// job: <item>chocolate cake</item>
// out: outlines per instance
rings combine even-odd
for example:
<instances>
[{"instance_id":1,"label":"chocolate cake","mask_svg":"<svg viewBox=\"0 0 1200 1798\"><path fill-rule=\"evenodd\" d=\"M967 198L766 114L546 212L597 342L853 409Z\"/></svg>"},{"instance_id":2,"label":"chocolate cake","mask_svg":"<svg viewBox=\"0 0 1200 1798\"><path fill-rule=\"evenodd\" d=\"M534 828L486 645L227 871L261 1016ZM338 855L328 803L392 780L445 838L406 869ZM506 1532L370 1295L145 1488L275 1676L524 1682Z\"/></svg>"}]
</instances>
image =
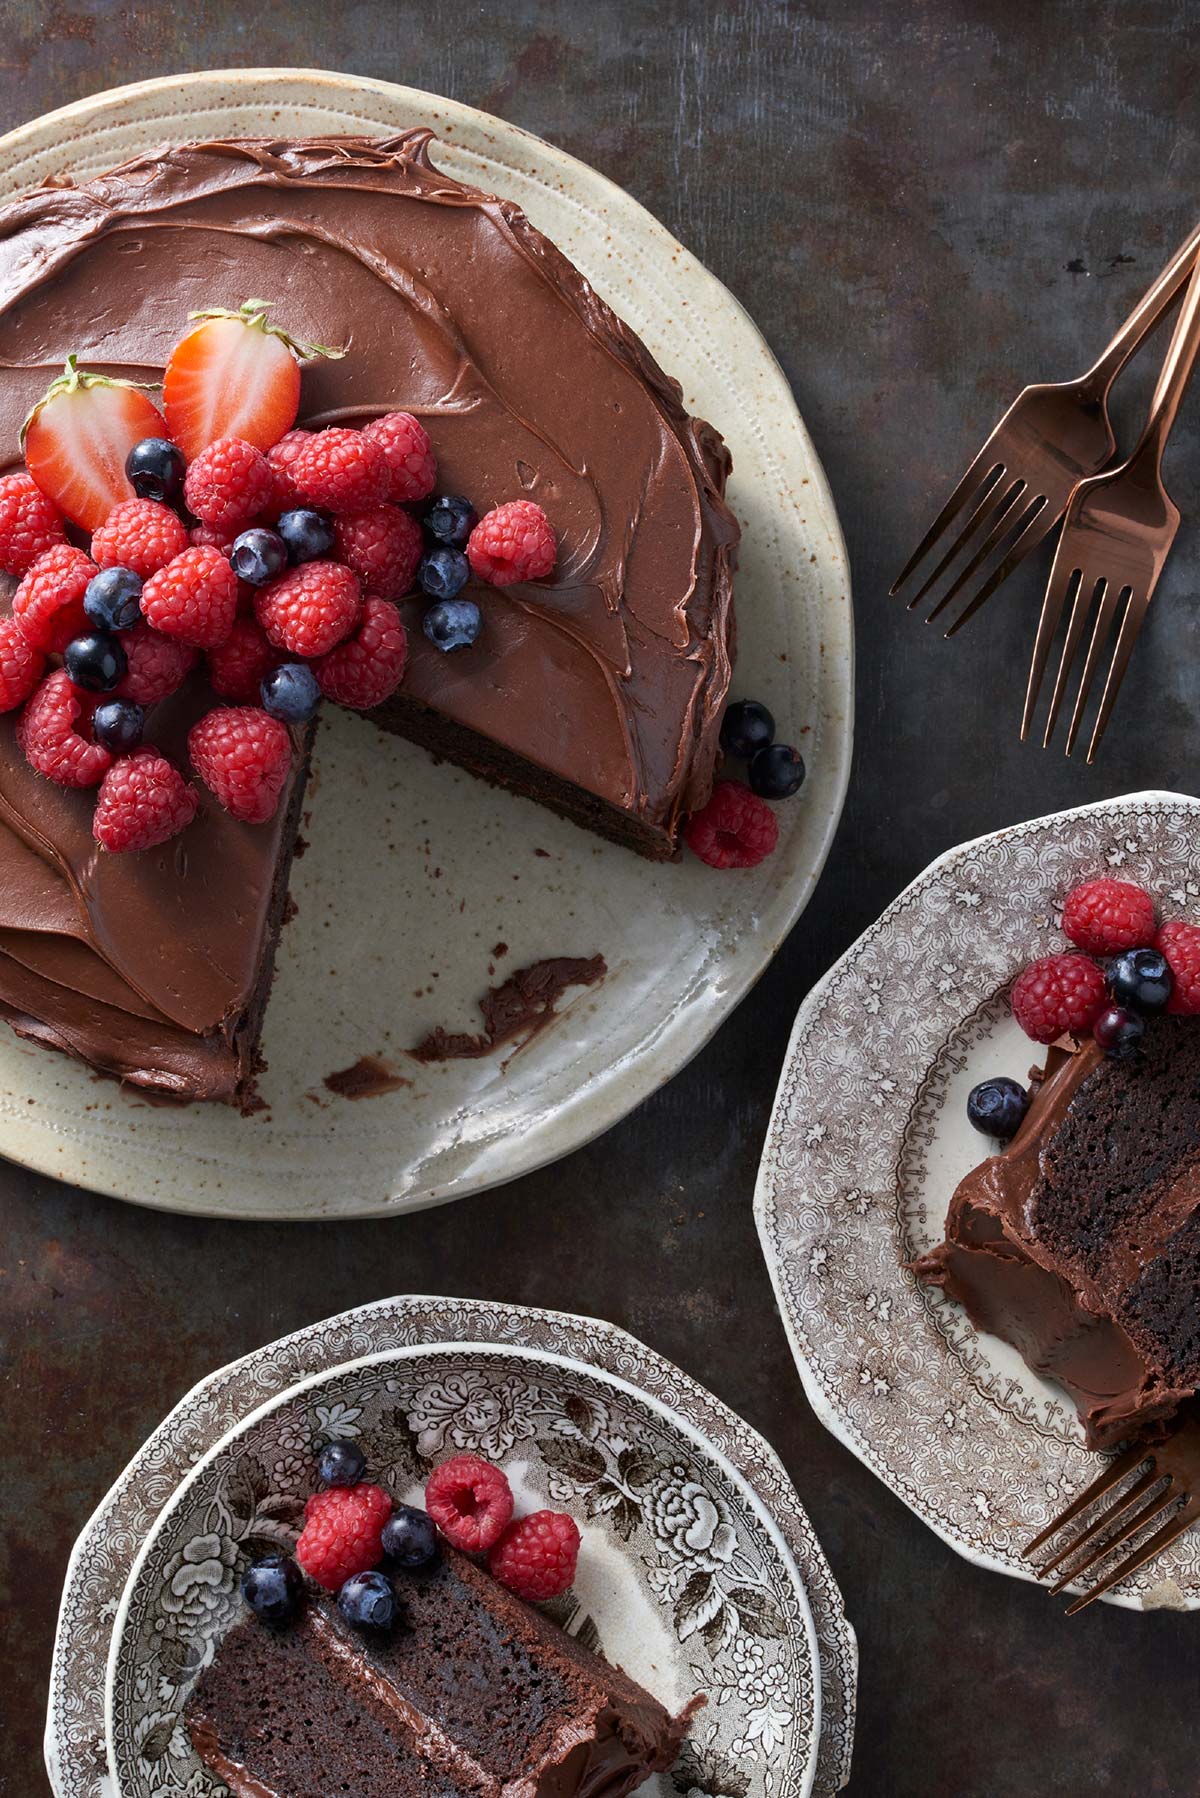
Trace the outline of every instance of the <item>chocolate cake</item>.
<instances>
[{"instance_id":1,"label":"chocolate cake","mask_svg":"<svg viewBox=\"0 0 1200 1798\"><path fill-rule=\"evenodd\" d=\"M518 207L442 175L430 157L430 132L416 129L392 138L192 143L164 150L81 185L48 184L0 209L0 462L17 463L21 422L71 352L90 370L155 381L191 310L265 295L296 336L346 348L345 356L305 367L299 422L360 424L400 407L420 417L435 438L441 491L468 494L479 511L513 498L533 498L553 519L560 555L551 579L485 590L486 631L468 654L441 655L421 633L422 601L405 604L411 658L403 685L375 722L654 859L675 856L683 821L710 793L734 642L731 580L738 528L722 496L730 461L715 431L684 413L677 384ZM146 1087L193 1098L244 1098L255 1055L304 776L302 762L275 826L243 828L209 808L183 841L114 866L92 846L81 798L30 775L7 719L0 720L0 1011L20 1031Z\"/></svg>"},{"instance_id":2,"label":"chocolate cake","mask_svg":"<svg viewBox=\"0 0 1200 1798\"><path fill-rule=\"evenodd\" d=\"M1094 1042L1051 1049L1024 1122L1006 1151L981 1163L959 1184L950 1205L944 1242L914 1267L964 1306L977 1327L1011 1342L1034 1370L1062 1385L1076 1403L1091 1447L1102 1448L1169 1416L1200 1386L1200 1031L1191 1018L1155 1018L1137 1058L1106 1058Z\"/></svg>"},{"instance_id":3,"label":"chocolate cake","mask_svg":"<svg viewBox=\"0 0 1200 1798\"><path fill-rule=\"evenodd\" d=\"M351 1629L328 1597L315 1600L292 1627L271 1629L251 1617L231 1630L191 1694L185 1718L197 1753L239 1798L329 1798L347 1791L364 1798L623 1798L655 1771L667 1770L677 1757L690 1712L675 1719L631 1678L594 1656L452 1549L430 1572L392 1575L403 1620L385 1637Z\"/></svg>"}]
</instances>

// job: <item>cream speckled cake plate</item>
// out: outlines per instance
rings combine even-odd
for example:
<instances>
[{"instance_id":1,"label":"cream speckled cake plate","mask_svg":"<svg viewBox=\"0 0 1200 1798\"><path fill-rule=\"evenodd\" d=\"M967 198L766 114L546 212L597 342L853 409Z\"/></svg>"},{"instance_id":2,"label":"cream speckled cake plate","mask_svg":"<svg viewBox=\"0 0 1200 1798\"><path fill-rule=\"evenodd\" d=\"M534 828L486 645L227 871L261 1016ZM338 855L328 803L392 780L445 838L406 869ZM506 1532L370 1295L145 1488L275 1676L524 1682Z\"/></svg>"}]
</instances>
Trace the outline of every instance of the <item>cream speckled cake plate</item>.
<instances>
[{"instance_id":1,"label":"cream speckled cake plate","mask_svg":"<svg viewBox=\"0 0 1200 1798\"><path fill-rule=\"evenodd\" d=\"M688 409L712 420L729 440L736 466L728 496L745 530L737 579L738 661L733 692L764 698L810 767L802 794L779 807L780 848L755 871L719 874L691 859L657 868L341 714L328 717L319 730L305 852L291 876L298 913L283 933L264 1037L266 1111L247 1121L220 1107L157 1108L0 1029L0 1153L56 1177L160 1208L250 1217L317 1218L415 1209L493 1185L567 1153L614 1123L686 1063L759 976L808 901L838 821L848 776L852 729L852 621L845 547L825 478L778 364L738 302L635 201L593 170L522 130L447 99L377 81L299 70L240 70L149 81L73 104L0 138L0 199L55 174L92 174L175 138L384 132L426 123L440 138L433 157L453 175L519 201L681 381ZM419 1067L403 1054L432 1027L477 1028L476 1002L493 979L544 956L602 953L609 965L603 985L567 996L558 1019L518 1055ZM331 1095L322 1080L367 1054L384 1055L413 1085L357 1103Z\"/></svg>"}]
</instances>

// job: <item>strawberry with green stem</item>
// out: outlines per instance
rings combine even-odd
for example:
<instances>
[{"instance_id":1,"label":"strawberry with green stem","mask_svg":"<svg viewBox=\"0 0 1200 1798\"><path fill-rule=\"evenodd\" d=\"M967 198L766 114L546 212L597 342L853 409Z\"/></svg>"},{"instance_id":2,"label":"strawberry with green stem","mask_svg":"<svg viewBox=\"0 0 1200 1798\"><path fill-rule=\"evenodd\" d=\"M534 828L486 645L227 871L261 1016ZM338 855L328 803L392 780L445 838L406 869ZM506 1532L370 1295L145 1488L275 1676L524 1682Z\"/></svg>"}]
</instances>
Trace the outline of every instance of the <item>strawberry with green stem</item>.
<instances>
[{"instance_id":1,"label":"strawberry with green stem","mask_svg":"<svg viewBox=\"0 0 1200 1798\"><path fill-rule=\"evenodd\" d=\"M148 437L162 437L167 433L163 417L140 384L79 368L76 356L70 355L63 371L28 415L21 434L27 469L38 487L69 520L91 532L99 527L117 505L136 496L125 472L125 461L134 444Z\"/></svg>"},{"instance_id":2,"label":"strawberry with green stem","mask_svg":"<svg viewBox=\"0 0 1200 1798\"><path fill-rule=\"evenodd\" d=\"M266 453L293 427L300 404L301 361L321 357L341 358L345 350L300 342L266 319L270 302L251 298L236 311L215 307L189 314L196 326L174 348L165 370L163 391L168 433L190 461L217 439L237 437Z\"/></svg>"}]
</instances>

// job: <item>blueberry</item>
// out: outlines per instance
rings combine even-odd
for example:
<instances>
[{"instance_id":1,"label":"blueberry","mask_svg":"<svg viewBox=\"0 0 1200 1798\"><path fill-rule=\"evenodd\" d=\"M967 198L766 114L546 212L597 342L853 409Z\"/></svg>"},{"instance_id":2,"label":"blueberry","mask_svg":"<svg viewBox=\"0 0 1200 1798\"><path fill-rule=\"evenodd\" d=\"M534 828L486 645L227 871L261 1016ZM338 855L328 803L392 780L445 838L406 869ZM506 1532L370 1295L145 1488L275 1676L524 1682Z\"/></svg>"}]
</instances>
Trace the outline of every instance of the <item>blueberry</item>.
<instances>
[{"instance_id":1,"label":"blueberry","mask_svg":"<svg viewBox=\"0 0 1200 1798\"><path fill-rule=\"evenodd\" d=\"M749 760L760 750L769 746L774 740L776 727L773 716L766 706L753 699L730 703L725 712L720 735L721 745L729 756L742 760Z\"/></svg>"},{"instance_id":2,"label":"blueberry","mask_svg":"<svg viewBox=\"0 0 1200 1798\"><path fill-rule=\"evenodd\" d=\"M84 592L83 606L88 618L102 631L121 631L130 629L141 619L140 600L143 582L135 572L125 567L114 566L103 569L90 580Z\"/></svg>"},{"instance_id":3,"label":"blueberry","mask_svg":"<svg viewBox=\"0 0 1200 1798\"><path fill-rule=\"evenodd\" d=\"M468 500L460 496L446 495L436 498L423 520L424 528L440 542L455 547L462 547L467 541L477 521L477 513Z\"/></svg>"},{"instance_id":4,"label":"blueberry","mask_svg":"<svg viewBox=\"0 0 1200 1798\"><path fill-rule=\"evenodd\" d=\"M260 690L263 707L272 716L286 723L302 723L312 718L321 699L321 691L316 677L309 665L300 661L281 664L262 679Z\"/></svg>"},{"instance_id":5,"label":"blueberry","mask_svg":"<svg viewBox=\"0 0 1200 1798\"><path fill-rule=\"evenodd\" d=\"M751 759L748 774L750 787L760 798L778 800L792 796L803 784L806 774L805 764L798 750L788 745L775 743L758 751Z\"/></svg>"},{"instance_id":6,"label":"blueberry","mask_svg":"<svg viewBox=\"0 0 1200 1798\"><path fill-rule=\"evenodd\" d=\"M1166 958L1159 950L1145 948L1126 951L1112 961L1109 971L1109 986L1114 999L1141 1012L1154 1013L1163 1010L1171 996L1175 979Z\"/></svg>"},{"instance_id":7,"label":"blueberry","mask_svg":"<svg viewBox=\"0 0 1200 1798\"><path fill-rule=\"evenodd\" d=\"M471 600L449 599L433 606L425 613L422 626L425 635L440 651L450 651L470 646L475 642L481 630L482 620L478 606Z\"/></svg>"},{"instance_id":8,"label":"blueberry","mask_svg":"<svg viewBox=\"0 0 1200 1798\"><path fill-rule=\"evenodd\" d=\"M63 657L66 671L74 685L90 691L108 692L118 684L127 670L127 656L118 639L106 633L99 632L74 638L66 647Z\"/></svg>"},{"instance_id":9,"label":"blueberry","mask_svg":"<svg viewBox=\"0 0 1200 1798\"><path fill-rule=\"evenodd\" d=\"M995 1077L979 1084L972 1089L967 1098L967 1116L971 1124L983 1133L1002 1140L1009 1140L1020 1126L1029 1105L1029 1095L1017 1081L1007 1077Z\"/></svg>"},{"instance_id":10,"label":"blueberry","mask_svg":"<svg viewBox=\"0 0 1200 1798\"><path fill-rule=\"evenodd\" d=\"M470 565L465 555L459 550L446 546L434 549L422 559L417 572L418 585L436 600L451 600L460 592L470 576Z\"/></svg>"},{"instance_id":11,"label":"blueberry","mask_svg":"<svg viewBox=\"0 0 1200 1798\"><path fill-rule=\"evenodd\" d=\"M235 538L230 554L230 563L239 578L254 586L263 586L283 571L288 561L288 545L277 531L262 528L251 528L241 533Z\"/></svg>"},{"instance_id":12,"label":"blueberry","mask_svg":"<svg viewBox=\"0 0 1200 1798\"><path fill-rule=\"evenodd\" d=\"M1145 1018L1136 1012L1116 1005L1103 1011L1092 1026L1096 1042L1109 1057L1119 1060L1131 1059L1138 1054L1147 1027Z\"/></svg>"},{"instance_id":13,"label":"blueberry","mask_svg":"<svg viewBox=\"0 0 1200 1798\"><path fill-rule=\"evenodd\" d=\"M336 1440L328 1443L322 1451L318 1460L318 1477L326 1486L354 1486L362 1479L366 1468L365 1456L358 1444L352 1441Z\"/></svg>"},{"instance_id":14,"label":"blueberry","mask_svg":"<svg viewBox=\"0 0 1200 1798\"><path fill-rule=\"evenodd\" d=\"M299 508L283 513L277 523L276 530L286 547L289 561L295 564L326 557L334 545L334 534L332 526L324 514L312 508Z\"/></svg>"},{"instance_id":15,"label":"blueberry","mask_svg":"<svg viewBox=\"0 0 1200 1798\"><path fill-rule=\"evenodd\" d=\"M129 700L110 700L97 707L92 720L93 736L97 742L114 754L126 753L136 748L142 740L146 713L142 705Z\"/></svg>"},{"instance_id":16,"label":"blueberry","mask_svg":"<svg viewBox=\"0 0 1200 1798\"><path fill-rule=\"evenodd\" d=\"M137 496L158 501L173 501L181 492L185 470L185 457L175 444L163 438L147 438L136 443L129 452L125 464L125 472Z\"/></svg>"},{"instance_id":17,"label":"blueberry","mask_svg":"<svg viewBox=\"0 0 1200 1798\"><path fill-rule=\"evenodd\" d=\"M382 1573L367 1571L353 1576L342 1584L338 1594L338 1608L347 1621L359 1627L382 1631L390 1628L395 1620L397 1609L395 1595L389 1580Z\"/></svg>"},{"instance_id":18,"label":"blueberry","mask_svg":"<svg viewBox=\"0 0 1200 1798\"><path fill-rule=\"evenodd\" d=\"M272 1553L253 1562L243 1576L241 1583L242 1594L255 1613L265 1622L276 1625L287 1623L298 1609L304 1592L304 1583L299 1567L291 1558L281 1553Z\"/></svg>"},{"instance_id":19,"label":"blueberry","mask_svg":"<svg viewBox=\"0 0 1200 1798\"><path fill-rule=\"evenodd\" d=\"M384 1555L405 1569L416 1569L427 1565L438 1553L437 1533L432 1519L423 1509L398 1504L382 1529L382 1542Z\"/></svg>"}]
</instances>

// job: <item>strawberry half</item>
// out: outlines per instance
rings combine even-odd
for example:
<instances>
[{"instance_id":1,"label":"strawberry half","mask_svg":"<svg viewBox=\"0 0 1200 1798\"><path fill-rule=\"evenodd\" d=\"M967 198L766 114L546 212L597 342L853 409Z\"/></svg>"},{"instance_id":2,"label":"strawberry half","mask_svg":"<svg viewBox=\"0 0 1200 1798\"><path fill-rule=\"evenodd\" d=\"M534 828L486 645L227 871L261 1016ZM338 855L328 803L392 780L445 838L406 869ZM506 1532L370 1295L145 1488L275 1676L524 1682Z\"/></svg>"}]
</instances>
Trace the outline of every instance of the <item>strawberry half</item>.
<instances>
[{"instance_id":1,"label":"strawberry half","mask_svg":"<svg viewBox=\"0 0 1200 1798\"><path fill-rule=\"evenodd\" d=\"M25 422L22 439L27 469L40 490L53 500L68 519L90 531L97 529L117 504L136 497L124 471L129 449L144 438L166 436L166 426L159 410L137 384L79 369L74 355L68 357L64 372L52 384Z\"/></svg>"},{"instance_id":2,"label":"strawberry half","mask_svg":"<svg viewBox=\"0 0 1200 1798\"><path fill-rule=\"evenodd\" d=\"M242 438L264 452L273 447L293 426L300 403L300 360L341 356L346 352L299 342L266 320L269 301L247 300L237 312L215 308L189 314L198 323L173 350L164 375L164 406L170 438L181 447L189 463L215 440L230 437Z\"/></svg>"}]
</instances>

